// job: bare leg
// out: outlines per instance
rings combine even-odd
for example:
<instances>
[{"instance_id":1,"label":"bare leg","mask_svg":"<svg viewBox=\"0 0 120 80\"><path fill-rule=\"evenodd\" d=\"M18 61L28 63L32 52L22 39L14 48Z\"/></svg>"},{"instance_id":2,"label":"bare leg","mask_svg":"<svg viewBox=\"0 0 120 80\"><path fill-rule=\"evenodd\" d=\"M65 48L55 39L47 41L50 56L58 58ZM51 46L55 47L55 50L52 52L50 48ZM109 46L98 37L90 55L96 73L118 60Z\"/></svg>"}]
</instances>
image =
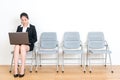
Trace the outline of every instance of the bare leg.
<instances>
[{"instance_id":1,"label":"bare leg","mask_svg":"<svg viewBox=\"0 0 120 80\"><path fill-rule=\"evenodd\" d=\"M29 51L29 46L27 45L21 45L21 62L22 62L20 74L24 74L25 61L26 57L26 52Z\"/></svg>"},{"instance_id":2,"label":"bare leg","mask_svg":"<svg viewBox=\"0 0 120 80\"><path fill-rule=\"evenodd\" d=\"M18 45L17 44L14 48L14 64L15 62L14 67L14 74L18 74L18 69L17 71L18 66L18 62L19 54L20 46Z\"/></svg>"}]
</instances>

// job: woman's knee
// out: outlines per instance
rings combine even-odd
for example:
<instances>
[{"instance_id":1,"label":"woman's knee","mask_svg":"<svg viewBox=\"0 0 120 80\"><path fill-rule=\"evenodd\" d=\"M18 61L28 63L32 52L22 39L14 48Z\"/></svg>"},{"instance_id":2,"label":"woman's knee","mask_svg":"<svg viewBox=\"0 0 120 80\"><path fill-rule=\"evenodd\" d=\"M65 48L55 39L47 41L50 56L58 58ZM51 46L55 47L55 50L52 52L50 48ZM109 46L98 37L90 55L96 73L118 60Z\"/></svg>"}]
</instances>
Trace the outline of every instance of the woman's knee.
<instances>
[{"instance_id":1,"label":"woman's knee","mask_svg":"<svg viewBox=\"0 0 120 80\"><path fill-rule=\"evenodd\" d=\"M21 50L29 51L29 46L27 45L21 45Z\"/></svg>"},{"instance_id":2,"label":"woman's knee","mask_svg":"<svg viewBox=\"0 0 120 80\"><path fill-rule=\"evenodd\" d=\"M15 45L14 49L19 49L20 47L20 45Z\"/></svg>"},{"instance_id":3,"label":"woman's knee","mask_svg":"<svg viewBox=\"0 0 120 80\"><path fill-rule=\"evenodd\" d=\"M25 50L26 46L25 48L25 45L21 45L20 48L21 46L21 50Z\"/></svg>"}]
</instances>

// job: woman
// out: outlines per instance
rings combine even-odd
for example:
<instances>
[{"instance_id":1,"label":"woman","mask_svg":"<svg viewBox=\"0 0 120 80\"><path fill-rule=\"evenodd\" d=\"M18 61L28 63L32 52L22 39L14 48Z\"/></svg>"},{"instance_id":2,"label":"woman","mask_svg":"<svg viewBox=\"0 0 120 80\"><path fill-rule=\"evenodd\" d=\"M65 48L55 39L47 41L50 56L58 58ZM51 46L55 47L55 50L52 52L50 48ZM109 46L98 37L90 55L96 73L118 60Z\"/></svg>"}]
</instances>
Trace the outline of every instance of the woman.
<instances>
[{"instance_id":1,"label":"woman","mask_svg":"<svg viewBox=\"0 0 120 80\"><path fill-rule=\"evenodd\" d=\"M22 77L23 77L25 73L24 71L25 69L25 63L26 55L27 51L32 51L34 47L34 44L37 40L37 35L36 30L34 25L29 24L29 18L27 14L28 13L21 13L20 17L21 21L21 25L18 26L17 31L18 32L28 32L29 39L29 43L31 44L27 45L23 45L25 44L21 45L23 44L19 45L15 45L14 50L14 64L15 62L14 69L14 77L19 77L17 76ZM18 74L18 64L19 54L21 54L21 61L22 65L21 63L21 67Z\"/></svg>"}]
</instances>

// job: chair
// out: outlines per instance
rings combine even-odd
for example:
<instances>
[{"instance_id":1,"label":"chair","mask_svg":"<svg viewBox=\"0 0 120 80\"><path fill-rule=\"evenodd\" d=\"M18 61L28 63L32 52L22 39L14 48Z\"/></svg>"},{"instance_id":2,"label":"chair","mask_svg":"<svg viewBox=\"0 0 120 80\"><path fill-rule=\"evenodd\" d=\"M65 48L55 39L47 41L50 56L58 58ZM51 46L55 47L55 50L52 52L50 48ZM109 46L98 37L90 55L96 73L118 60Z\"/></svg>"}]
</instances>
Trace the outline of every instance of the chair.
<instances>
[{"instance_id":1,"label":"chair","mask_svg":"<svg viewBox=\"0 0 120 80\"><path fill-rule=\"evenodd\" d=\"M64 73L64 61L65 59L70 60L71 59L75 60L76 59L80 60L80 64L82 67L82 56L83 52L82 43L80 40L80 37L79 32L65 32L64 34L62 46L63 50L62 55L62 73ZM78 55L81 57L79 58L75 58L71 57L69 58L65 58L65 54L66 56L69 55ZM85 70L85 66L84 69L84 74L86 71Z\"/></svg>"},{"instance_id":2,"label":"chair","mask_svg":"<svg viewBox=\"0 0 120 80\"><path fill-rule=\"evenodd\" d=\"M36 73L38 70L37 69L39 64L38 63L38 58L40 59L39 62L41 67L42 63L42 60L52 60L56 60L56 67L57 67L56 71L58 72L59 58L59 51L57 37L56 32L43 32L41 35L40 39L40 43L38 44L38 48L36 52L38 57L37 60L37 62ZM53 59L52 57L48 58L44 57L44 58L41 56L46 55L50 56L55 55L55 58Z\"/></svg>"},{"instance_id":3,"label":"chair","mask_svg":"<svg viewBox=\"0 0 120 80\"><path fill-rule=\"evenodd\" d=\"M111 69L112 69L112 67L111 54L110 56L111 51L110 51L108 46L107 41L105 41L103 32L90 32L88 33L87 44L87 60L89 64L90 69L89 70L90 74L92 72L91 67L91 60L94 59L103 59L106 67L107 61L107 55L109 55L109 60L111 67ZM104 55L101 57L97 57L93 56L95 57L89 57L92 55L102 55L100 54ZM110 71L112 72L110 73L113 73L113 70Z\"/></svg>"},{"instance_id":4,"label":"chair","mask_svg":"<svg viewBox=\"0 0 120 80\"><path fill-rule=\"evenodd\" d=\"M27 61L26 62L26 64L30 64L31 64L30 67L30 72L32 72L33 64L33 59L35 62L35 66L36 64L36 54L34 50L30 51L28 51L26 55L26 59ZM11 54L12 54L12 58L9 72L11 73L12 71L13 66L14 62L14 53L13 55L14 51L12 51ZM21 64L19 59L18 63L18 66ZM29 61L30 62L27 63L28 60ZM20 60L21 57L19 57ZM29 60L32 60L30 61Z\"/></svg>"}]
</instances>

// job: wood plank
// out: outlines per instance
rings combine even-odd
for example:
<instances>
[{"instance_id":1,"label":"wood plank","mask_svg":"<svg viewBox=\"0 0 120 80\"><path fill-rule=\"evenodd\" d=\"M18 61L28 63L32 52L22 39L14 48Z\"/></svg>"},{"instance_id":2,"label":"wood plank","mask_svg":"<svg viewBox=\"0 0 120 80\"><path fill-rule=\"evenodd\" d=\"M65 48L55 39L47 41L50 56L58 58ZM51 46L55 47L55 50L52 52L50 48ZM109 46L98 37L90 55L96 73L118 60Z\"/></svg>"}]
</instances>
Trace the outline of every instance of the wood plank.
<instances>
[{"instance_id":1,"label":"wood plank","mask_svg":"<svg viewBox=\"0 0 120 80\"><path fill-rule=\"evenodd\" d=\"M94 66L92 67L93 71L92 73L89 73L89 69L87 66L86 71L86 73L84 73L82 72L83 68L79 66L74 65L76 66L71 65L73 66L70 65L71 66L66 65L68 66L65 66L65 71L63 74L61 71L61 65L59 68L59 73L56 73L56 66L43 66L40 68L39 66L38 71L38 73L35 72L35 68L34 68L32 73L29 73L29 68L30 67L26 66L25 76L22 78L14 78L13 76L13 72L11 73L9 73L9 66L0 66L0 80L120 80L120 65L114 65L113 67L114 73L112 73L110 72L110 68L108 65L106 68L103 66Z\"/></svg>"}]
</instances>

